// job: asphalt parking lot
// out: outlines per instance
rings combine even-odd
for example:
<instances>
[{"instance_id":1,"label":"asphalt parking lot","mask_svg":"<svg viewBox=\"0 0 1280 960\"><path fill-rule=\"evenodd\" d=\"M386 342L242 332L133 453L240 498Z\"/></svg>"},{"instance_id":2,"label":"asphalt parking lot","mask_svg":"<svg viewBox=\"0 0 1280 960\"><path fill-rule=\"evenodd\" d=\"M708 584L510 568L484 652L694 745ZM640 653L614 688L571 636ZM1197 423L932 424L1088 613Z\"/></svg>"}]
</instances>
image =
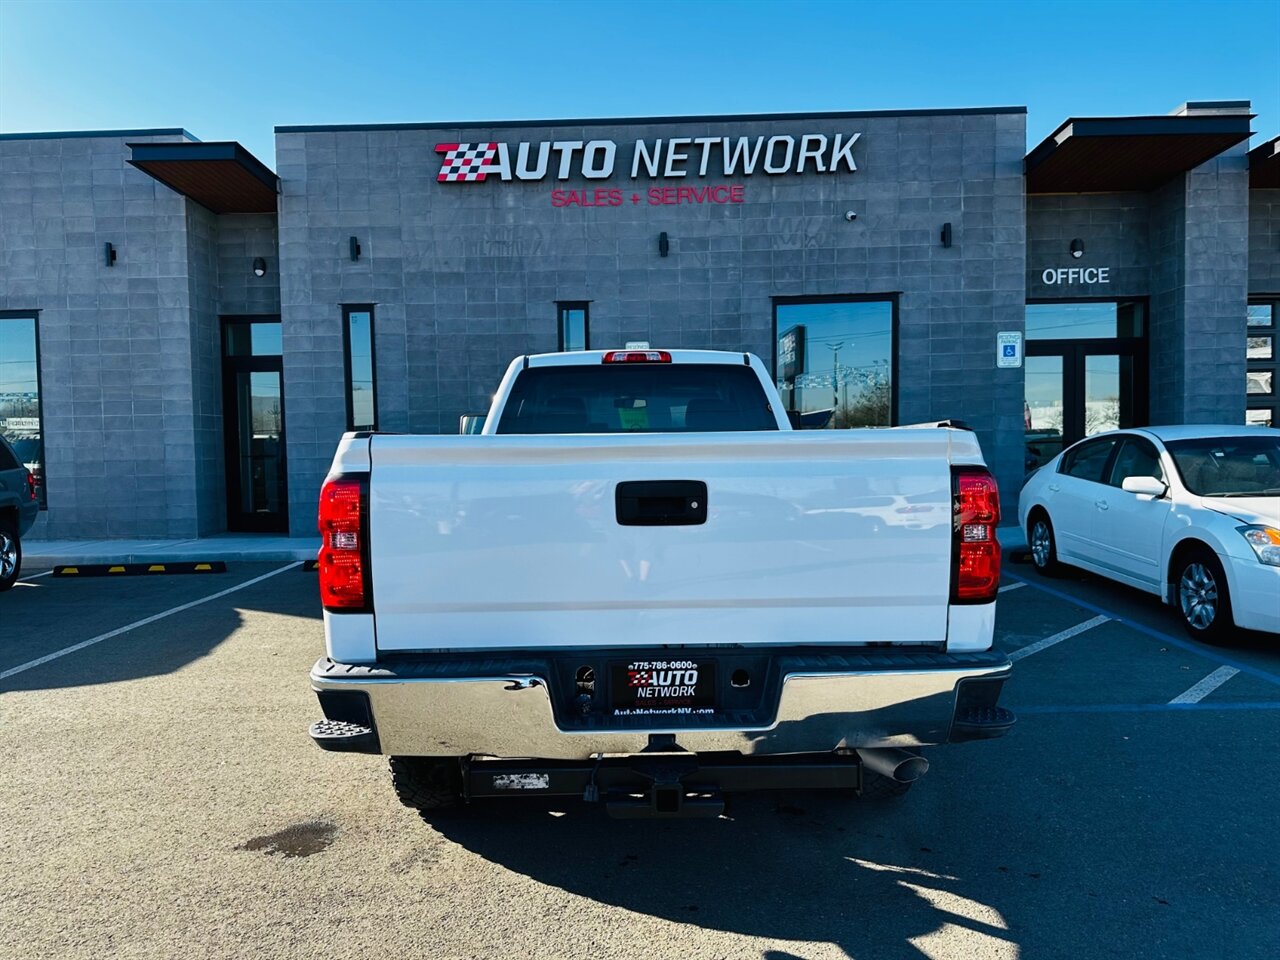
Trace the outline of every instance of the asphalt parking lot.
<instances>
[{"instance_id":1,"label":"asphalt parking lot","mask_svg":"<svg viewBox=\"0 0 1280 960\"><path fill-rule=\"evenodd\" d=\"M288 564L234 565L222 575L77 580L27 573L0 604L0 956L20 958L381 957L929 958L1276 957L1280 944L1280 640L1250 635L1223 649L1192 644L1158 602L1084 575L1043 582L1026 566L1009 564L998 610L998 644L1018 658L1004 701L1020 713L1020 724L1003 740L935 749L932 770L901 803L877 807L823 794L759 794L736 798L727 817L716 821L618 822L583 804L502 806L428 824L395 803L381 758L324 754L310 745L305 727L317 715L306 672L323 647L314 575Z\"/></svg>"}]
</instances>

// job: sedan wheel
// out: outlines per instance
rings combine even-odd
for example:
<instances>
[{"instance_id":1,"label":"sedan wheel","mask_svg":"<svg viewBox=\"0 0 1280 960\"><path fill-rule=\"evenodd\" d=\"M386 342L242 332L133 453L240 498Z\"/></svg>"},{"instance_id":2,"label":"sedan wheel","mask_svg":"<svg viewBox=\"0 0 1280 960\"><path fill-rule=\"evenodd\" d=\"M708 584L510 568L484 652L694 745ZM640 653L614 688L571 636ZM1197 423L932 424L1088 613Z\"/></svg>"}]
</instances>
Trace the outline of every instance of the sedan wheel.
<instances>
[{"instance_id":1,"label":"sedan wheel","mask_svg":"<svg viewBox=\"0 0 1280 960\"><path fill-rule=\"evenodd\" d=\"M1039 514L1031 522L1028 538L1028 542L1033 563L1038 573L1051 576L1059 569L1052 525L1047 516Z\"/></svg>"},{"instance_id":2,"label":"sedan wheel","mask_svg":"<svg viewBox=\"0 0 1280 960\"><path fill-rule=\"evenodd\" d=\"M1220 641L1233 627L1228 590L1224 574L1218 559L1205 552L1199 552L1183 561L1177 584L1178 606L1185 628L1192 637L1209 642Z\"/></svg>"},{"instance_id":3,"label":"sedan wheel","mask_svg":"<svg viewBox=\"0 0 1280 960\"><path fill-rule=\"evenodd\" d=\"M1194 629L1202 631L1208 629L1216 618L1218 602L1218 594L1217 583L1211 572L1201 563L1192 563L1185 568L1181 580L1179 590L1183 616Z\"/></svg>"}]
</instances>

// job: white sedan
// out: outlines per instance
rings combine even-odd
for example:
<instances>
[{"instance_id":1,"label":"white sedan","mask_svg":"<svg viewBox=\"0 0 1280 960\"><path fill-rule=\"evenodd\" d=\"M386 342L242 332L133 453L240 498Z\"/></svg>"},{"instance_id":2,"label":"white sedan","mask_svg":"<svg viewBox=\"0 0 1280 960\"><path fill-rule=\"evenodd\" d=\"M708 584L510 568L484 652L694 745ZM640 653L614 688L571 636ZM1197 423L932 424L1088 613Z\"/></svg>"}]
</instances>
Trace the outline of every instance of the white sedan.
<instances>
[{"instance_id":1,"label":"white sedan","mask_svg":"<svg viewBox=\"0 0 1280 960\"><path fill-rule=\"evenodd\" d=\"M1068 448L1029 477L1020 496L1020 519L1036 569L1050 576L1064 563L1158 595L1176 609L1191 636L1210 642L1221 640L1235 627L1280 633L1280 428L1194 425L1133 429L1094 435Z\"/></svg>"}]
</instances>

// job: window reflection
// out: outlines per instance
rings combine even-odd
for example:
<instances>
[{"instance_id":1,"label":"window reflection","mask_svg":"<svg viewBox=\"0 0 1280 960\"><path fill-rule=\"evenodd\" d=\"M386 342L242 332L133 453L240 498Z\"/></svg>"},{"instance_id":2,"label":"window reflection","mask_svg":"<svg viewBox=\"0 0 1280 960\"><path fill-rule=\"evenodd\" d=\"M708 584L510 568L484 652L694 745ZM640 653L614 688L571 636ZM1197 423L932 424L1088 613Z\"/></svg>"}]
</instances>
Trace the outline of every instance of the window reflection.
<instances>
[{"instance_id":1,"label":"window reflection","mask_svg":"<svg viewBox=\"0 0 1280 960\"><path fill-rule=\"evenodd\" d=\"M46 505L43 469L43 444L40 415L40 391L37 356L37 321L35 316L0 317L0 433L11 443L18 458L31 472L36 480L38 497L42 506Z\"/></svg>"},{"instance_id":2,"label":"window reflection","mask_svg":"<svg viewBox=\"0 0 1280 960\"><path fill-rule=\"evenodd\" d=\"M225 351L227 356L280 356L282 352L281 325L279 321L252 321L229 318L224 325Z\"/></svg>"},{"instance_id":3,"label":"window reflection","mask_svg":"<svg viewBox=\"0 0 1280 960\"><path fill-rule=\"evenodd\" d=\"M1064 411L1063 402L1063 356L1027 356L1025 360L1025 384L1024 423L1026 446L1025 470L1034 470L1056 456L1063 448Z\"/></svg>"},{"instance_id":4,"label":"window reflection","mask_svg":"<svg viewBox=\"0 0 1280 960\"><path fill-rule=\"evenodd\" d=\"M348 431L369 431L377 429L376 388L374 370L373 307L347 307L346 311L346 342Z\"/></svg>"},{"instance_id":5,"label":"window reflection","mask_svg":"<svg viewBox=\"0 0 1280 960\"><path fill-rule=\"evenodd\" d=\"M1143 335L1143 304L1139 301L1120 301L1114 302L1039 303L1026 305L1026 336L1027 340L1066 339L1074 340L1125 337L1139 337Z\"/></svg>"},{"instance_id":6,"label":"window reflection","mask_svg":"<svg viewBox=\"0 0 1280 960\"><path fill-rule=\"evenodd\" d=\"M776 383L788 410L799 412L802 428L838 428L888 426L893 422L893 303L886 301L776 303L775 326L777 337Z\"/></svg>"},{"instance_id":7,"label":"window reflection","mask_svg":"<svg viewBox=\"0 0 1280 960\"><path fill-rule=\"evenodd\" d=\"M560 348L563 351L578 351L588 349L588 304L584 302L567 302L558 304Z\"/></svg>"}]
</instances>

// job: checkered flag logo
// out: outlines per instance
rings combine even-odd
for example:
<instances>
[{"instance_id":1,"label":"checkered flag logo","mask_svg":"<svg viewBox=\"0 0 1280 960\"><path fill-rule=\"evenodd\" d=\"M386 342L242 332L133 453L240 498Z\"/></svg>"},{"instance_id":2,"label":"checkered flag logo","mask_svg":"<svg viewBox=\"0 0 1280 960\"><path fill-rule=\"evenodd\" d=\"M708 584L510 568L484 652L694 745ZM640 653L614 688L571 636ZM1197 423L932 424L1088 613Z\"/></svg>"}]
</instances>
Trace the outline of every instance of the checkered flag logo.
<instances>
[{"instance_id":1,"label":"checkered flag logo","mask_svg":"<svg viewBox=\"0 0 1280 960\"><path fill-rule=\"evenodd\" d=\"M649 671L628 671L628 685L631 687L644 687L650 685L650 675Z\"/></svg>"},{"instance_id":2,"label":"checkered flag logo","mask_svg":"<svg viewBox=\"0 0 1280 960\"><path fill-rule=\"evenodd\" d=\"M441 168L437 178L438 182L480 182L485 180L487 175L493 169L490 165L494 158L498 149L498 143L449 143L435 145L435 151L444 155Z\"/></svg>"}]
</instances>

